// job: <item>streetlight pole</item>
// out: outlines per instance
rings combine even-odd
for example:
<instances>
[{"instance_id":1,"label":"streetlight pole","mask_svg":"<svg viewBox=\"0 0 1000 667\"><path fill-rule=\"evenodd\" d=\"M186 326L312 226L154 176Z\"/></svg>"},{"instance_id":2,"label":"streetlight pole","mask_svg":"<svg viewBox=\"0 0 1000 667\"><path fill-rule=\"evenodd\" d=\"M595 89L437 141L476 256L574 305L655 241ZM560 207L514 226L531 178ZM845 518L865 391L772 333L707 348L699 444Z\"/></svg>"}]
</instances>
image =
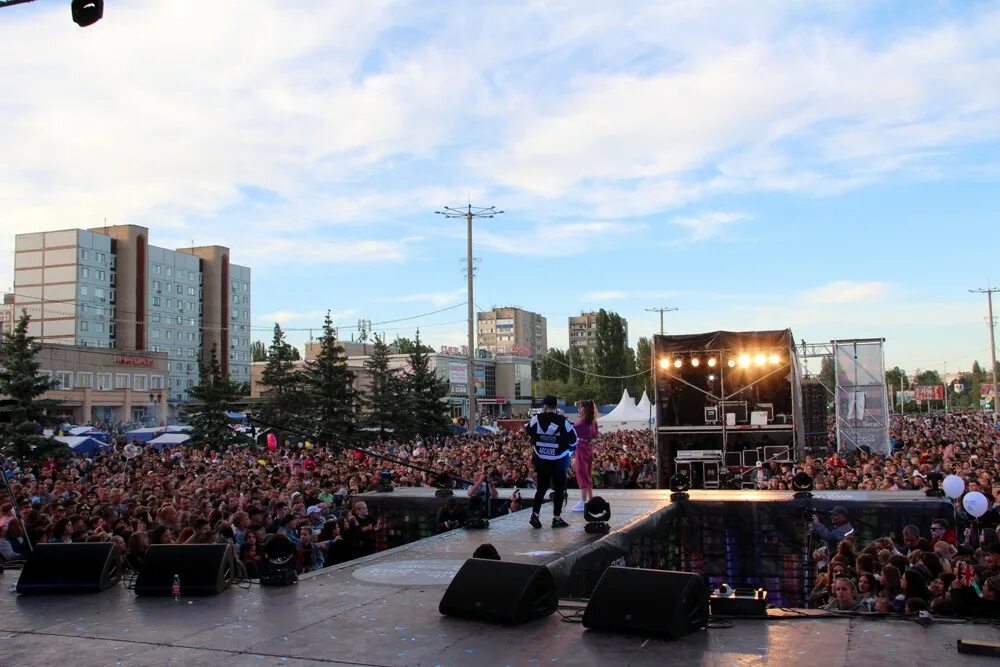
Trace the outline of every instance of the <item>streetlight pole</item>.
<instances>
[{"instance_id":1,"label":"streetlight pole","mask_svg":"<svg viewBox=\"0 0 1000 667\"><path fill-rule=\"evenodd\" d=\"M650 312L659 312L660 318L660 335L664 335L664 312L671 312L679 310L675 307L659 307L657 308L646 308L645 311Z\"/></svg>"},{"instance_id":2,"label":"streetlight pole","mask_svg":"<svg viewBox=\"0 0 1000 667\"><path fill-rule=\"evenodd\" d=\"M994 422L1000 421L1000 411L998 411L999 396L1000 392L997 385L997 371L996 352L992 303L992 293L996 291L1000 291L1000 288L994 287L989 288L969 290L972 293L986 293L988 302L988 319L991 349L991 369L993 385L993 404Z\"/></svg>"},{"instance_id":3,"label":"streetlight pole","mask_svg":"<svg viewBox=\"0 0 1000 667\"><path fill-rule=\"evenodd\" d=\"M450 218L465 218L467 225L467 305L468 327L467 360L468 367L467 374L467 382L468 422L470 431L474 429L474 421L476 413L475 384L475 341L474 298L472 224L474 218L492 218L505 212L496 210L495 206L487 207L473 207L470 202L466 207L460 208L446 206L441 210L434 213Z\"/></svg>"}]
</instances>

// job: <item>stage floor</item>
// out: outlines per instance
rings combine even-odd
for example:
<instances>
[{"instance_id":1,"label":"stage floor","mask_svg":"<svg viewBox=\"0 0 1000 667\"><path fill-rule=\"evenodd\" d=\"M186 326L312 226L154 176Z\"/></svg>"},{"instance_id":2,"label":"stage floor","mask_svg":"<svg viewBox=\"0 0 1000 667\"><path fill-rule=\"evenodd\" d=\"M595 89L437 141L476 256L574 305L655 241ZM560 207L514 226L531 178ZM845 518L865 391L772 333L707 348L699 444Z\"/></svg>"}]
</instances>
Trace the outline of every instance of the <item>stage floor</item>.
<instances>
[{"instance_id":1,"label":"stage floor","mask_svg":"<svg viewBox=\"0 0 1000 667\"><path fill-rule=\"evenodd\" d=\"M988 659L957 655L955 645L958 638L1000 641L1000 631L987 625L937 623L926 629L911 622L859 619L818 619L798 614L766 621L736 621L731 629L709 629L672 642L586 631L580 624L563 622L558 614L523 626L507 627L440 616L436 607L452 575L481 542L493 542L505 560L548 564L596 539L582 532L582 514L568 514L572 528L531 530L527 511L493 520L488 531L454 531L304 577L295 587L231 589L215 597L181 600L137 597L120 586L93 596L22 597L7 592L17 580L10 571L0 578L0 663L12 665L44 665L70 661L80 665L308 665L331 664L374 665L556 665L658 665L667 660L682 665L808 664L812 665L911 665L916 657L922 663L994 664ZM669 491L600 491L613 504L612 529L639 520L669 503ZM692 500L726 499L721 494L742 492L692 492ZM552 509L547 505L541 517L547 525Z\"/></svg>"}]
</instances>

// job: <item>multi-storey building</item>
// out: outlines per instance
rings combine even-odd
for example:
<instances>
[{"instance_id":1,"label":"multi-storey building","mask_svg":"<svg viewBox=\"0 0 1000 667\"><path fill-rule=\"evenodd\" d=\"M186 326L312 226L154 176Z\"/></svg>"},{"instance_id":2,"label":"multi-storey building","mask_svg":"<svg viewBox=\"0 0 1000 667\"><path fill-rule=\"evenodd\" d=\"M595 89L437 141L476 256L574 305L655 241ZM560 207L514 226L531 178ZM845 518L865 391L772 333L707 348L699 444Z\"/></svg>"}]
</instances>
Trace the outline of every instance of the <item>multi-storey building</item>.
<instances>
[{"instance_id":1,"label":"multi-storey building","mask_svg":"<svg viewBox=\"0 0 1000 667\"><path fill-rule=\"evenodd\" d=\"M594 349L597 341L597 323L598 313L594 311L582 313L578 316L568 318L568 324L569 344L570 348ZM626 340L628 339L628 324L624 321Z\"/></svg>"},{"instance_id":2,"label":"multi-storey building","mask_svg":"<svg viewBox=\"0 0 1000 667\"><path fill-rule=\"evenodd\" d=\"M84 230L78 229L22 234L15 237L15 271L13 303L6 306L18 313L26 309L31 316L29 334L46 343L135 351L166 352L168 374L165 387L149 387L164 390L171 405L185 402L189 388L198 382L198 361L208 359L214 346L223 369L234 381L250 383L250 268L229 263L229 249L217 245L172 250L148 244L148 229L133 224Z\"/></svg>"},{"instance_id":3,"label":"multi-storey building","mask_svg":"<svg viewBox=\"0 0 1000 667\"><path fill-rule=\"evenodd\" d=\"M513 307L504 307L478 313L478 346L499 355L512 355L531 358L540 363L547 352L547 325L546 318L536 313Z\"/></svg>"}]
</instances>

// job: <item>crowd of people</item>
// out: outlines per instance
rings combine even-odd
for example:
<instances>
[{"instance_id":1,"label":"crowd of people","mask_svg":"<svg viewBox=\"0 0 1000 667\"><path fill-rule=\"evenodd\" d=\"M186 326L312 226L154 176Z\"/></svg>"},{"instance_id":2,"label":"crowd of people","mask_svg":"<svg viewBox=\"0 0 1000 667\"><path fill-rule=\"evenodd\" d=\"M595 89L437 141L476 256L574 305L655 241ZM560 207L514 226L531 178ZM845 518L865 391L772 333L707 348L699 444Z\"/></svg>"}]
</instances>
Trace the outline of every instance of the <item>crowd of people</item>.
<instances>
[{"instance_id":1,"label":"crowd of people","mask_svg":"<svg viewBox=\"0 0 1000 667\"><path fill-rule=\"evenodd\" d=\"M365 452L289 441L276 449L144 448L132 459L126 455L123 437L113 438L110 449L90 456L77 455L61 460L4 462L3 470L18 507L0 497L0 560L19 560L28 554L29 544L47 542L111 541L135 567L151 544L229 541L251 575L260 567L260 544L268 534L283 534L297 546L301 573L372 553L384 543L385 527L359 495L383 485L468 487L464 479L490 487L535 488L531 441L521 429L491 434L375 441ZM896 545L884 540L862 548L847 541L832 546L814 602L852 607L858 602L874 608L880 597L899 607L899 597L925 599L929 607L949 604L958 612L1000 593L1000 552L995 531L982 531L967 523L959 502L957 515L963 525L947 527L947 539L932 534L926 543ZM988 414L910 415L893 423L891 457L859 452L763 466L755 472L760 487L787 489L795 472L809 472L817 489L925 489L931 472L961 475L970 490L978 490L994 500L994 514L1000 513L1000 435ZM593 488L655 488L656 450L650 431L620 431L596 435L589 452ZM966 597L970 572L982 595ZM576 469L567 473L570 488L580 488ZM445 517L438 529L460 525ZM523 506L519 495L509 511ZM957 580L964 592L953 595ZM963 579L955 570L963 563Z\"/></svg>"}]
</instances>

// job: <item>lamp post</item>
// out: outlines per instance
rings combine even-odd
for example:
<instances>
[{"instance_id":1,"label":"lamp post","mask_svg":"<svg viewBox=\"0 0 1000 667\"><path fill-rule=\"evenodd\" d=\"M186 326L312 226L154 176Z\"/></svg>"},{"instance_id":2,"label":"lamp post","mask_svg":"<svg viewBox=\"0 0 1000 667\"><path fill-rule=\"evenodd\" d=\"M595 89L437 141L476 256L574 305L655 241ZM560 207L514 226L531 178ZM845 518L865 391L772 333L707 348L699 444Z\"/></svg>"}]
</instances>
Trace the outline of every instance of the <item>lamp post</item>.
<instances>
[{"instance_id":1,"label":"lamp post","mask_svg":"<svg viewBox=\"0 0 1000 667\"><path fill-rule=\"evenodd\" d=\"M153 421L157 423L158 425L163 426L164 424L159 423L159 406L163 399L162 390L160 390L149 393L149 402L152 406L153 412Z\"/></svg>"}]
</instances>

